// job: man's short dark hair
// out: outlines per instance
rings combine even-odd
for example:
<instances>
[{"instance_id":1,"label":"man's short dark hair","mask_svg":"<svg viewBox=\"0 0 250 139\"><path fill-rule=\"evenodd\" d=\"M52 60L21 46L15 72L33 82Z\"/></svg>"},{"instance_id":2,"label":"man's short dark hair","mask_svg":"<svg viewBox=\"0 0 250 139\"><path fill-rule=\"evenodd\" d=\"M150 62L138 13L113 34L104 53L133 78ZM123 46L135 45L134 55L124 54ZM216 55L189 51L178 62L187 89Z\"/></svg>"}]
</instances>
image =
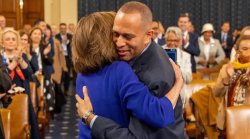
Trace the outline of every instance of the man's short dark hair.
<instances>
[{"instance_id":1,"label":"man's short dark hair","mask_svg":"<svg viewBox=\"0 0 250 139\"><path fill-rule=\"evenodd\" d=\"M67 24L65 23L60 23L59 26L67 26Z\"/></svg>"},{"instance_id":2,"label":"man's short dark hair","mask_svg":"<svg viewBox=\"0 0 250 139\"><path fill-rule=\"evenodd\" d=\"M230 26L230 22L229 21L225 21L222 23L222 27L224 24L229 24Z\"/></svg>"},{"instance_id":3,"label":"man's short dark hair","mask_svg":"<svg viewBox=\"0 0 250 139\"><path fill-rule=\"evenodd\" d=\"M182 17L186 17L190 18L190 14L188 13L181 13L179 17L179 18Z\"/></svg>"},{"instance_id":4,"label":"man's short dark hair","mask_svg":"<svg viewBox=\"0 0 250 139\"><path fill-rule=\"evenodd\" d=\"M128 14L137 12L138 13L141 15L142 22L144 23L146 27L151 28L152 18L152 13L149 7L145 4L140 2L132 1L130 2L128 2L123 5L122 6L119 10L118 12L120 11L124 13L128 13Z\"/></svg>"}]
</instances>

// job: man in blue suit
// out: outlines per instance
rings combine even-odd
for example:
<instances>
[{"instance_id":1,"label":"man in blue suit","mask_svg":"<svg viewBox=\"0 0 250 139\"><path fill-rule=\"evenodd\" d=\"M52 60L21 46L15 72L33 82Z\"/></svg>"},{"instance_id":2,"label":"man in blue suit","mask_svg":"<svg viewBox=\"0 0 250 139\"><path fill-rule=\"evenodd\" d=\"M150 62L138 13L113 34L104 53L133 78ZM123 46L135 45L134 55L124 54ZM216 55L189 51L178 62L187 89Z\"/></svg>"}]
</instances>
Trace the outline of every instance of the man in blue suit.
<instances>
[{"instance_id":1,"label":"man in blue suit","mask_svg":"<svg viewBox=\"0 0 250 139\"><path fill-rule=\"evenodd\" d=\"M183 50L187 52L191 55L192 71L194 74L196 71L196 63L194 58L195 56L199 56L200 52L198 44L198 35L197 35L193 33L188 32L188 28L190 21L188 13L185 13L180 15L178 21L178 27L182 30L183 36L182 44L183 46Z\"/></svg>"},{"instance_id":2,"label":"man in blue suit","mask_svg":"<svg viewBox=\"0 0 250 139\"><path fill-rule=\"evenodd\" d=\"M141 81L145 83L153 94L158 97L163 97L167 91L169 91L173 85L175 81L174 72L172 66L166 53L160 46L155 43L152 39L153 32L151 27L152 19L152 14L150 10L146 5L139 2L128 2L123 5L119 10L115 18L113 29L113 40L116 45L117 51L120 59L128 62ZM182 102L179 96L175 109L175 123L171 126L159 129L155 128L140 121L134 117L130 116L129 128L122 128L121 126L110 120L100 116L94 116L92 113L87 120L89 121L91 128L91 134L93 139L136 139L136 138L140 139L144 138L153 139L164 139L169 138L180 139L184 139L188 138L184 130L184 122L183 117ZM156 114L151 116L157 116Z\"/></svg>"},{"instance_id":3,"label":"man in blue suit","mask_svg":"<svg viewBox=\"0 0 250 139\"><path fill-rule=\"evenodd\" d=\"M231 34L229 33L230 29L230 23L227 21L223 23L221 27L221 32L215 34L214 37L219 40L223 49L225 53L227 58L230 58L231 51L233 47L233 40Z\"/></svg>"}]
</instances>

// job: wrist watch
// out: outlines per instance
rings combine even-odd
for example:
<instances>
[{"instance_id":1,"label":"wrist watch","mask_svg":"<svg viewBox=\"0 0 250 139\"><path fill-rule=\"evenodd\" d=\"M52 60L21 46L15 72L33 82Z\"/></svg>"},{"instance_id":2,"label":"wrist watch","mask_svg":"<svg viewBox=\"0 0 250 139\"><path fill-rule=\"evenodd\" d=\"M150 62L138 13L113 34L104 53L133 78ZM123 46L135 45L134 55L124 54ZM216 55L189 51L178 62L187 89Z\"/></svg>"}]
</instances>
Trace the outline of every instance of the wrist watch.
<instances>
[{"instance_id":1,"label":"wrist watch","mask_svg":"<svg viewBox=\"0 0 250 139\"><path fill-rule=\"evenodd\" d=\"M87 124L87 120L90 115L95 113L91 112L93 111L88 111L88 112L84 114L81 120L82 120L82 123L86 125Z\"/></svg>"}]
</instances>

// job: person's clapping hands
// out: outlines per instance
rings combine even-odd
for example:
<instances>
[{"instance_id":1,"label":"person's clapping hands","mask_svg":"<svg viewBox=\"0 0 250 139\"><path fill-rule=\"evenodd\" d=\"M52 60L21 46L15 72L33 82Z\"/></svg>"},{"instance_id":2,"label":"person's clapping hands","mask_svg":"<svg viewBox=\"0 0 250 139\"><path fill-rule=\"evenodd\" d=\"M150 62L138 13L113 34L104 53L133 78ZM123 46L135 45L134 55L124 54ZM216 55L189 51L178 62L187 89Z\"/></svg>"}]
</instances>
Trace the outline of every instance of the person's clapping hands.
<instances>
[{"instance_id":1,"label":"person's clapping hands","mask_svg":"<svg viewBox=\"0 0 250 139\"><path fill-rule=\"evenodd\" d=\"M0 99L4 97L6 94L7 93L0 93Z\"/></svg>"},{"instance_id":2,"label":"person's clapping hands","mask_svg":"<svg viewBox=\"0 0 250 139\"><path fill-rule=\"evenodd\" d=\"M198 65L199 64L203 66L206 67L208 63L207 62L205 59L201 59L198 61Z\"/></svg>"},{"instance_id":3,"label":"person's clapping hands","mask_svg":"<svg viewBox=\"0 0 250 139\"><path fill-rule=\"evenodd\" d=\"M211 57L210 57L208 61L208 64L213 64L211 65L216 64L215 58Z\"/></svg>"},{"instance_id":4,"label":"person's clapping hands","mask_svg":"<svg viewBox=\"0 0 250 139\"><path fill-rule=\"evenodd\" d=\"M49 43L48 46L45 48L43 52L45 56L48 55L48 54L51 50L51 45Z\"/></svg>"}]
</instances>

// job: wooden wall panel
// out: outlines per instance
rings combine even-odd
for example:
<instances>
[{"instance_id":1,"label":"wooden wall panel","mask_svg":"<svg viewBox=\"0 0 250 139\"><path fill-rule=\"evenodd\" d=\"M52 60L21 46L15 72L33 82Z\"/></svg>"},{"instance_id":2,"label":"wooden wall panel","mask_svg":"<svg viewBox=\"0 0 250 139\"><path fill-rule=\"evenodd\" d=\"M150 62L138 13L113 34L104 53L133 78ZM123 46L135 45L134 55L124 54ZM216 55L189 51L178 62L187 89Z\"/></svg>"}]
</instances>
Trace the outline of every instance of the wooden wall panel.
<instances>
[{"instance_id":1,"label":"wooden wall panel","mask_svg":"<svg viewBox=\"0 0 250 139\"><path fill-rule=\"evenodd\" d=\"M6 18L6 26L8 27L12 27L16 28L18 26L19 18L17 15L19 14L19 12L17 8L18 4L17 6L18 0L7 0L9 1L4 0L0 0L0 14L4 15Z\"/></svg>"},{"instance_id":2,"label":"wooden wall panel","mask_svg":"<svg viewBox=\"0 0 250 139\"><path fill-rule=\"evenodd\" d=\"M2 5L1 9L3 13L4 12L11 12L15 13L16 11L16 6L15 8L16 4L16 0L11 0L13 1L10 0L6 2L2 2L1 6Z\"/></svg>"},{"instance_id":3,"label":"wooden wall panel","mask_svg":"<svg viewBox=\"0 0 250 139\"><path fill-rule=\"evenodd\" d=\"M44 0L23 0L24 4L23 11L21 11L19 4L19 0L0 0L0 14L5 16L6 18L6 26L10 27L14 27L16 29L20 29L22 28L24 24L30 24L33 26L35 21L38 19L44 20Z\"/></svg>"},{"instance_id":4,"label":"wooden wall panel","mask_svg":"<svg viewBox=\"0 0 250 139\"><path fill-rule=\"evenodd\" d=\"M24 24L29 24L34 25L34 22L38 19L44 20L44 0L24 0L26 1L26 5L24 7Z\"/></svg>"}]
</instances>

